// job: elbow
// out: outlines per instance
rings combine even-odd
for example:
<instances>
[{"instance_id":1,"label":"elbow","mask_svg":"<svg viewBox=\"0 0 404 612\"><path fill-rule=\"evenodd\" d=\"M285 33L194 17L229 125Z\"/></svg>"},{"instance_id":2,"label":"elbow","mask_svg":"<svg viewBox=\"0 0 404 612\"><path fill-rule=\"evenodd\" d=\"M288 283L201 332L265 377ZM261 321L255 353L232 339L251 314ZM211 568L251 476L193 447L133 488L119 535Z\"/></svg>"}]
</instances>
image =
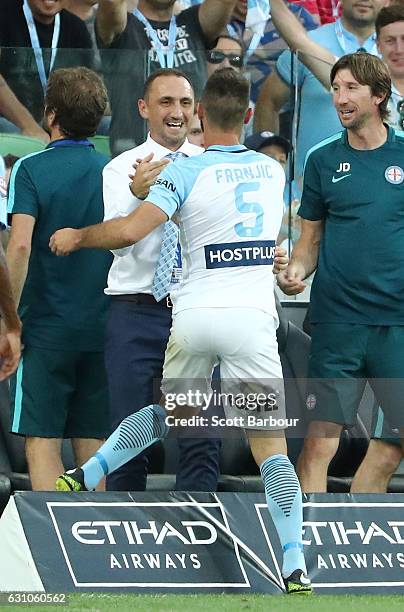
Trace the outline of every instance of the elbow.
<instances>
[{"instance_id":1,"label":"elbow","mask_svg":"<svg viewBox=\"0 0 404 612\"><path fill-rule=\"evenodd\" d=\"M7 260L11 256L16 259L20 261L28 260L30 256L31 252L31 244L24 241L12 241L11 238L7 250Z\"/></svg>"},{"instance_id":2,"label":"elbow","mask_svg":"<svg viewBox=\"0 0 404 612\"><path fill-rule=\"evenodd\" d=\"M120 243L118 248L120 249L131 246L137 242L138 238L136 230L134 227L126 226L123 230L121 234L121 238Z\"/></svg>"}]
</instances>

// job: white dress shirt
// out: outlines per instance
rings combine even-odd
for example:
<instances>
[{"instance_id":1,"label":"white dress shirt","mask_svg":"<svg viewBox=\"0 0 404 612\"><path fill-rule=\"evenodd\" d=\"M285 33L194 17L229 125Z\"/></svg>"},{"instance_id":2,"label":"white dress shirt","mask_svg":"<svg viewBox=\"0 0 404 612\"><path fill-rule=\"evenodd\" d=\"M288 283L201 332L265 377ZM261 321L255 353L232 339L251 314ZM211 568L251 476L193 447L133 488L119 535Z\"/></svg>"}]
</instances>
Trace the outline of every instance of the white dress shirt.
<instances>
[{"instance_id":1,"label":"white dress shirt","mask_svg":"<svg viewBox=\"0 0 404 612\"><path fill-rule=\"evenodd\" d=\"M163 224L133 246L121 250L113 251L114 259L108 275L108 285L104 293L111 295L145 293L151 294L151 288L160 251L163 232ZM133 166L137 158L143 158L152 153L154 154L153 160L159 160L173 152L152 139L149 134L147 140L141 145L123 153L104 166L103 176L104 220L127 216L143 201L134 197L129 188L129 180L128 175L133 173ZM204 150L186 141L178 150L188 156L200 155Z\"/></svg>"}]
</instances>

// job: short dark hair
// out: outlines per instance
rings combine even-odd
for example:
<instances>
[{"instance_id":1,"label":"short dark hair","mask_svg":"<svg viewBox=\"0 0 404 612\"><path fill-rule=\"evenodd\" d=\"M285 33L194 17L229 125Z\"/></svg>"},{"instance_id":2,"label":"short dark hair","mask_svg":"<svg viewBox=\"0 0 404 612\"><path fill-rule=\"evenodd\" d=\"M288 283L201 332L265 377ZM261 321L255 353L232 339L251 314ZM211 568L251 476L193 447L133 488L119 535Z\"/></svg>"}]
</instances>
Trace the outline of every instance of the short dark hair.
<instances>
[{"instance_id":1,"label":"short dark hair","mask_svg":"<svg viewBox=\"0 0 404 612\"><path fill-rule=\"evenodd\" d=\"M173 76L179 78L184 78L188 82L191 87L192 91L194 90L193 85L190 79L186 74L179 70L171 68L165 69L160 69L152 73L147 79L144 85L143 95L143 99L147 99L151 89L152 85L157 78Z\"/></svg>"},{"instance_id":2,"label":"short dark hair","mask_svg":"<svg viewBox=\"0 0 404 612\"><path fill-rule=\"evenodd\" d=\"M379 106L380 117L383 121L388 117L389 113L387 109L388 102L391 95L391 79L387 67L381 59L368 53L359 52L342 56L333 66L330 75L331 85L340 70L347 69L351 72L355 80L362 85L366 85L370 87L373 96L385 96Z\"/></svg>"},{"instance_id":3,"label":"short dark hair","mask_svg":"<svg viewBox=\"0 0 404 612\"><path fill-rule=\"evenodd\" d=\"M57 69L51 73L48 83L45 98L45 112L53 111L55 115L55 121L64 135L75 139L84 138L94 135L106 109L108 98L106 89L101 78L93 71L84 67Z\"/></svg>"},{"instance_id":4,"label":"short dark hair","mask_svg":"<svg viewBox=\"0 0 404 612\"><path fill-rule=\"evenodd\" d=\"M227 31L224 32L218 36L216 43L220 39L226 39L235 42L240 46L243 57L246 51L246 46L242 38L235 36L230 35Z\"/></svg>"},{"instance_id":5,"label":"short dark hair","mask_svg":"<svg viewBox=\"0 0 404 612\"><path fill-rule=\"evenodd\" d=\"M377 38L379 38L380 34L380 30L384 27L392 23L402 21L404 22L404 4L394 4L383 8L380 10L376 18L375 27Z\"/></svg>"},{"instance_id":6,"label":"short dark hair","mask_svg":"<svg viewBox=\"0 0 404 612\"><path fill-rule=\"evenodd\" d=\"M205 86L201 101L210 122L224 130L230 130L242 125L249 105L250 93L250 86L248 81L243 74L230 67L225 67L214 72L209 78Z\"/></svg>"}]
</instances>

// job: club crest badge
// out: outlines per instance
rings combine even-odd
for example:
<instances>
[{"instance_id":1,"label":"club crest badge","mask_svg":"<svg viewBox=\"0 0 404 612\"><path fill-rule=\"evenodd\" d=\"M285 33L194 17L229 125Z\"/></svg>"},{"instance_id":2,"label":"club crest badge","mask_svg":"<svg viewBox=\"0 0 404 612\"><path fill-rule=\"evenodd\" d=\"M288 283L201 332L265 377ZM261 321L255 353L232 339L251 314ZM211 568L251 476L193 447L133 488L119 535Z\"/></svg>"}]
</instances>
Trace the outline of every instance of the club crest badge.
<instances>
[{"instance_id":1,"label":"club crest badge","mask_svg":"<svg viewBox=\"0 0 404 612\"><path fill-rule=\"evenodd\" d=\"M385 178L387 182L397 185L402 183L404 180L404 171L401 167L397 166L389 166L385 171Z\"/></svg>"}]
</instances>

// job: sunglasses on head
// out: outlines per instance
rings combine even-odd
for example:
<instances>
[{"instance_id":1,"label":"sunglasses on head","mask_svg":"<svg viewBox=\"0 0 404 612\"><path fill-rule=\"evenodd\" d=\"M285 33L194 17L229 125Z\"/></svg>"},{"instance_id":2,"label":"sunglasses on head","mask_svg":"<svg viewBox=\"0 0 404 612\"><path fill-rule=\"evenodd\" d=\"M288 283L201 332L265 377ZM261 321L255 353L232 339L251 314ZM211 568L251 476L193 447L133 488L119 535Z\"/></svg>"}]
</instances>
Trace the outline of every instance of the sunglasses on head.
<instances>
[{"instance_id":1,"label":"sunglasses on head","mask_svg":"<svg viewBox=\"0 0 404 612\"><path fill-rule=\"evenodd\" d=\"M227 58L231 66L235 68L242 68L243 64L243 58L242 54L232 53L225 53L221 51L212 50L207 52L207 62L214 64L219 64L223 62Z\"/></svg>"}]
</instances>

